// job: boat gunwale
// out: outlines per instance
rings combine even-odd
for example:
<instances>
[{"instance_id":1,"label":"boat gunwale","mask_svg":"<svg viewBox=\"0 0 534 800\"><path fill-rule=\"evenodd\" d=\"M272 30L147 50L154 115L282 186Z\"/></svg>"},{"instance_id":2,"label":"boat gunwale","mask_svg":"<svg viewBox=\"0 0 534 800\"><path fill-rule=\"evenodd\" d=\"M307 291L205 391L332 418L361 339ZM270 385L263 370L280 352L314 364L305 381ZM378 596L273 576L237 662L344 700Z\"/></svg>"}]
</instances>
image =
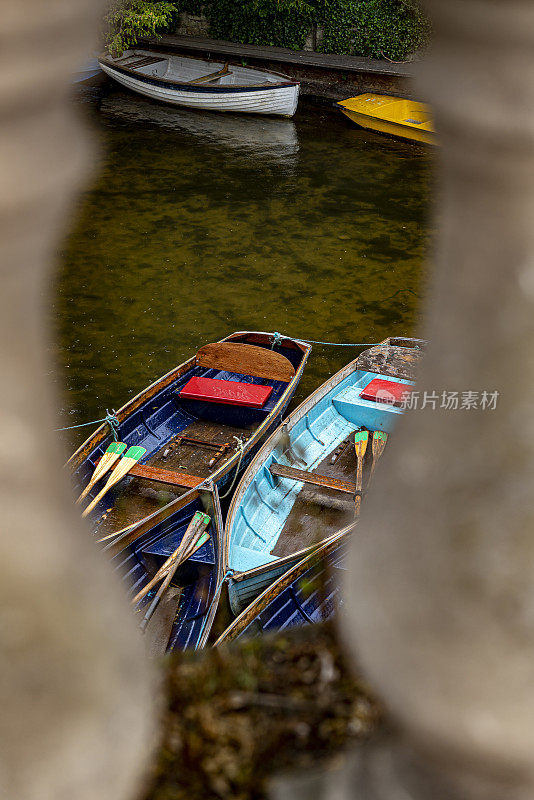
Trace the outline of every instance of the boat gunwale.
<instances>
[{"instance_id":1,"label":"boat gunwale","mask_svg":"<svg viewBox=\"0 0 534 800\"><path fill-rule=\"evenodd\" d=\"M313 558L323 559L333 551L356 527L358 521L354 521L324 540L318 545L314 545L304 551L304 557L300 558L297 563L281 575L272 583L239 614L222 633L212 646L216 647L232 641L240 636L243 631L269 604L273 600L307 570Z\"/></svg>"},{"instance_id":2,"label":"boat gunwale","mask_svg":"<svg viewBox=\"0 0 534 800\"><path fill-rule=\"evenodd\" d=\"M219 494L216 485L202 487L201 491L206 491L210 493L212 497L213 507L215 518L213 522L217 541L214 544L217 550L216 578L214 594L210 601L210 605L206 614L202 634L195 645L195 649L202 649L205 645L211 631L220 601L221 586L224 573L223 542L222 532L224 528L220 503Z\"/></svg>"},{"instance_id":3,"label":"boat gunwale","mask_svg":"<svg viewBox=\"0 0 534 800\"><path fill-rule=\"evenodd\" d=\"M109 68L137 78L146 79L146 82L156 85L166 85L172 88L177 88L195 93L214 93L223 94L231 92L245 92L249 90L257 91L258 90L291 87L299 87L301 82L279 72L265 69L260 70L254 67L246 67L246 69L256 72L275 76L283 80L266 84L252 84L248 85L238 84L212 87L180 81L162 77L146 75L134 69L118 65L111 60L108 54L102 54L97 57L100 65L104 64ZM149 52L155 55L162 55L162 60L169 60L173 58L187 58L193 61L197 61L218 64L220 60L202 59L187 55L166 54L159 51L141 51L139 53ZM242 65L225 62L230 66L243 68Z\"/></svg>"}]
</instances>

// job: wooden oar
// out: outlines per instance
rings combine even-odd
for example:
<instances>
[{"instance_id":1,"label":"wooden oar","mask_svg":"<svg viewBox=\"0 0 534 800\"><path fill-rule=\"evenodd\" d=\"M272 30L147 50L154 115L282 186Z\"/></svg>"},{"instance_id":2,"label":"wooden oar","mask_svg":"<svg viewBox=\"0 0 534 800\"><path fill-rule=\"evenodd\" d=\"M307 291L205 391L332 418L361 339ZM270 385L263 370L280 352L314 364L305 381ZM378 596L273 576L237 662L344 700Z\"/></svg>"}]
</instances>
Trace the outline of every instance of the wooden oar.
<instances>
[{"instance_id":1,"label":"wooden oar","mask_svg":"<svg viewBox=\"0 0 534 800\"><path fill-rule=\"evenodd\" d=\"M202 524L199 530L181 557L180 562L182 563L189 559L202 545L209 538L209 534L206 533L206 529L208 526L209 522Z\"/></svg>"},{"instance_id":2,"label":"wooden oar","mask_svg":"<svg viewBox=\"0 0 534 800\"><path fill-rule=\"evenodd\" d=\"M166 577L157 593L153 599L143 619L140 624L141 632L145 630L151 617L155 610L162 596L170 584L178 567L182 561L177 560L171 567ZM187 558L194 554L209 538L209 534L205 533L198 539L196 544L187 555Z\"/></svg>"},{"instance_id":3,"label":"wooden oar","mask_svg":"<svg viewBox=\"0 0 534 800\"><path fill-rule=\"evenodd\" d=\"M356 516L359 516L361 504L361 498L363 478L363 462L368 443L369 433L366 429L355 433L355 450L357 461L356 493L355 496L355 510Z\"/></svg>"},{"instance_id":4,"label":"wooden oar","mask_svg":"<svg viewBox=\"0 0 534 800\"><path fill-rule=\"evenodd\" d=\"M121 442L113 442L109 446L97 465L94 470L89 482L78 498L76 503L81 502L92 488L111 468L126 449L127 445Z\"/></svg>"},{"instance_id":5,"label":"wooden oar","mask_svg":"<svg viewBox=\"0 0 534 800\"><path fill-rule=\"evenodd\" d=\"M385 448L388 438L388 434L382 431L377 430L373 432L372 447L372 457L373 457L369 479L370 482L377 464Z\"/></svg>"},{"instance_id":6,"label":"wooden oar","mask_svg":"<svg viewBox=\"0 0 534 800\"><path fill-rule=\"evenodd\" d=\"M160 568L155 575L132 600L132 604L135 605L144 597L157 582L163 578L173 564L183 553L189 545L196 532L204 521L204 514L198 510L193 516L178 547L168 558Z\"/></svg>"},{"instance_id":7,"label":"wooden oar","mask_svg":"<svg viewBox=\"0 0 534 800\"><path fill-rule=\"evenodd\" d=\"M128 449L109 477L105 485L86 508L82 515L83 518L88 515L108 491L121 480L125 477L134 464L136 464L146 452L145 448L138 446L133 446Z\"/></svg>"},{"instance_id":8,"label":"wooden oar","mask_svg":"<svg viewBox=\"0 0 534 800\"><path fill-rule=\"evenodd\" d=\"M189 81L189 83L194 84L198 84L212 81L229 73L229 66L227 61L223 67L223 68L215 72L205 75L193 80Z\"/></svg>"}]
</instances>

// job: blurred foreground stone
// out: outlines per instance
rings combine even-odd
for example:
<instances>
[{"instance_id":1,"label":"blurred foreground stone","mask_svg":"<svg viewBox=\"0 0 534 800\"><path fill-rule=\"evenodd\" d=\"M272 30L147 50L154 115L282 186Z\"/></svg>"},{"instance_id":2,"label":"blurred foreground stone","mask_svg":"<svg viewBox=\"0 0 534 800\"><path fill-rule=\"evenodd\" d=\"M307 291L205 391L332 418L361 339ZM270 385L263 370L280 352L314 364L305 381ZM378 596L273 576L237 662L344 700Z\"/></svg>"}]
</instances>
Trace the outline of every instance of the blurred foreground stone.
<instances>
[{"instance_id":1,"label":"blurred foreground stone","mask_svg":"<svg viewBox=\"0 0 534 800\"><path fill-rule=\"evenodd\" d=\"M318 764L327 762L350 744L366 740L380 724L381 711L365 684L351 675L331 624L294 629L277 635L239 641L219 648L169 657L166 662L166 684L167 708L164 714L162 744L144 800L203 800L214 797L242 800L265 797L272 777L281 771L298 769L315 770Z\"/></svg>"},{"instance_id":2,"label":"blurred foreground stone","mask_svg":"<svg viewBox=\"0 0 534 800\"><path fill-rule=\"evenodd\" d=\"M58 442L56 404L50 385L49 295L53 281L54 254L70 220L74 197L89 169L89 140L70 103L70 74L85 61L95 44L99 3L83 0L3 0L0 17L0 175L0 258L2 285L0 296L0 509L2 524L0 547L0 797L21 800L121 800L133 796L154 743L154 681L123 590L75 509Z\"/></svg>"}]
</instances>

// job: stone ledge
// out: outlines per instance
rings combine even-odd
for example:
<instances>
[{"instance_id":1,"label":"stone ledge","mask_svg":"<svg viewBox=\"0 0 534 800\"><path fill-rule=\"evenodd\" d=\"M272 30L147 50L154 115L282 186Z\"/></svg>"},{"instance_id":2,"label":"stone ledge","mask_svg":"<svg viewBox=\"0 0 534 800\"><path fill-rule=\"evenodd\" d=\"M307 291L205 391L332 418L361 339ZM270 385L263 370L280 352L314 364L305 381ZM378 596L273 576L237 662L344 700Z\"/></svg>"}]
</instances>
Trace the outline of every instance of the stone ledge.
<instances>
[{"instance_id":1,"label":"stone ledge","mask_svg":"<svg viewBox=\"0 0 534 800\"><path fill-rule=\"evenodd\" d=\"M217 55L225 55L271 62L276 62L307 67L317 67L325 70L373 73L380 75L408 78L413 77L413 62L405 63L395 63L384 60L369 59L355 56L319 53L311 51L295 51L287 48L251 45L237 43L194 36L164 35L160 37L151 37L138 41L141 45L172 51L187 51Z\"/></svg>"}]
</instances>

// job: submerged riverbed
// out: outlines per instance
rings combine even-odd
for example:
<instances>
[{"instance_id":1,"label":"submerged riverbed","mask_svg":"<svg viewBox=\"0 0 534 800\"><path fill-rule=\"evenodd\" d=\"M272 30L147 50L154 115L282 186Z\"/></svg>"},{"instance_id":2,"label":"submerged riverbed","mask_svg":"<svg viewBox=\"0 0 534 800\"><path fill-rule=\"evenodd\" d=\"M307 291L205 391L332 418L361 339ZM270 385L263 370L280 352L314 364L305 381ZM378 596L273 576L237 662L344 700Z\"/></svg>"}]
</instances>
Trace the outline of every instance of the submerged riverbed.
<instances>
[{"instance_id":1,"label":"submerged riverbed","mask_svg":"<svg viewBox=\"0 0 534 800\"><path fill-rule=\"evenodd\" d=\"M341 114L302 103L294 120L233 117L164 107L114 88L95 104L94 95L80 100L89 112L102 149L93 187L84 193L74 214L74 227L63 248L53 313L59 337L56 356L63 426L100 418L203 345L236 330L259 329L315 340L342 342L376 342L390 335L410 335L416 331L425 257L430 237L428 220L434 158L433 149L386 138L351 126ZM295 398L296 403L360 351L316 345ZM92 428L79 429L68 434L69 446L81 442Z\"/></svg>"}]
</instances>

